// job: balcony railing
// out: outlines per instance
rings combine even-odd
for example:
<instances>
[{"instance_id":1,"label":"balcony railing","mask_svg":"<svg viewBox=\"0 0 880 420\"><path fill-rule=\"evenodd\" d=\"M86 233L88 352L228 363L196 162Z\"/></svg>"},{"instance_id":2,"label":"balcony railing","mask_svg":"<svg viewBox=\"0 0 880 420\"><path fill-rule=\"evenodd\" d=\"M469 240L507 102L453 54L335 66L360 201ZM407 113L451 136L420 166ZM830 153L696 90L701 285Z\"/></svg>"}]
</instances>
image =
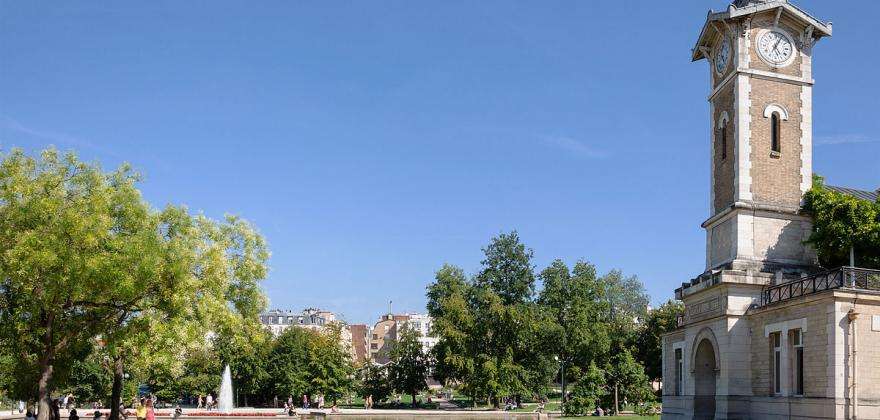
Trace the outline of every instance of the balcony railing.
<instances>
[{"instance_id":1,"label":"balcony railing","mask_svg":"<svg viewBox=\"0 0 880 420\"><path fill-rule=\"evenodd\" d=\"M762 293L761 306L764 306L794 298L836 288L847 288L880 291L880 270L875 270L850 267L840 267L803 278L768 287Z\"/></svg>"}]
</instances>

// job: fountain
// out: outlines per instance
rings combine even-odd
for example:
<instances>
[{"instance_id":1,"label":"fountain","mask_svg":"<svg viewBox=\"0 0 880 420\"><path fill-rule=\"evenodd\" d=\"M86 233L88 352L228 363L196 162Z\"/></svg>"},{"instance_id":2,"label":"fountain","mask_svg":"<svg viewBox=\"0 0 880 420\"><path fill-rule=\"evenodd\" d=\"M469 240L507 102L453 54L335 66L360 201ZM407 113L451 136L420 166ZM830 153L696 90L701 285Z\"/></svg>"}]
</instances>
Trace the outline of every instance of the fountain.
<instances>
[{"instance_id":1,"label":"fountain","mask_svg":"<svg viewBox=\"0 0 880 420\"><path fill-rule=\"evenodd\" d=\"M220 413L231 413L233 409L233 398L231 378L231 373L229 365L226 365L223 373L218 399L218 408Z\"/></svg>"}]
</instances>

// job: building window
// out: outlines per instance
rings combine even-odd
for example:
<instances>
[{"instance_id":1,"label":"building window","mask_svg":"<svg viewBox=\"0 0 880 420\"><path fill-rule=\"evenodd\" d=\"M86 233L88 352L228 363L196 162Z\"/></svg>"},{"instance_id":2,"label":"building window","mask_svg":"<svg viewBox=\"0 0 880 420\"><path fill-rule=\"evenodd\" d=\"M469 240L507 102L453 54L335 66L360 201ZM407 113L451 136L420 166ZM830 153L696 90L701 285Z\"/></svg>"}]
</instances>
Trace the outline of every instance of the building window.
<instances>
[{"instance_id":1,"label":"building window","mask_svg":"<svg viewBox=\"0 0 880 420\"><path fill-rule=\"evenodd\" d=\"M674 395L678 396L682 395L683 387L683 367L682 350L683 349L679 348L675 350L675 378Z\"/></svg>"},{"instance_id":2,"label":"building window","mask_svg":"<svg viewBox=\"0 0 880 420\"><path fill-rule=\"evenodd\" d=\"M781 121L780 116L778 112L773 112L770 117L771 121L771 152L776 153L781 153Z\"/></svg>"},{"instance_id":3,"label":"building window","mask_svg":"<svg viewBox=\"0 0 880 420\"><path fill-rule=\"evenodd\" d=\"M793 373L794 395L800 396L804 396L804 381L803 377L804 371L803 369L804 353L802 332L799 328L791 331L791 341L793 349L793 357L794 359L792 365L794 368Z\"/></svg>"},{"instance_id":4,"label":"building window","mask_svg":"<svg viewBox=\"0 0 880 420\"><path fill-rule=\"evenodd\" d=\"M774 332L770 336L772 350L771 357L771 366L772 378L771 376L772 390L773 394L777 395L781 394L781 380L782 376L781 367L782 356L781 351L781 336L779 332Z\"/></svg>"},{"instance_id":5,"label":"building window","mask_svg":"<svg viewBox=\"0 0 880 420\"><path fill-rule=\"evenodd\" d=\"M721 158L720 159L725 160L727 156L727 124L725 123L721 126L720 135Z\"/></svg>"}]
</instances>

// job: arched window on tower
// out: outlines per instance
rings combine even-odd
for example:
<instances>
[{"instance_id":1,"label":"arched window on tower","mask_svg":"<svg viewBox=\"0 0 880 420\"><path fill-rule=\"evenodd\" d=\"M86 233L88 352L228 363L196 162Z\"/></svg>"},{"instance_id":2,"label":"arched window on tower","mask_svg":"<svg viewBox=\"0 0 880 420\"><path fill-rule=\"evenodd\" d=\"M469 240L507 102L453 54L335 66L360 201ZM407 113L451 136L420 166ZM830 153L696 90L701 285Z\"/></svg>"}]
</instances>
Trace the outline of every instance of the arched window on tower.
<instances>
[{"instance_id":1,"label":"arched window on tower","mask_svg":"<svg viewBox=\"0 0 880 420\"><path fill-rule=\"evenodd\" d=\"M778 112L773 112L771 115L771 152L776 153L781 153L781 120L780 116Z\"/></svg>"},{"instance_id":2,"label":"arched window on tower","mask_svg":"<svg viewBox=\"0 0 880 420\"><path fill-rule=\"evenodd\" d=\"M727 124L728 123L724 122L719 133L720 137L721 157L722 160L725 160L727 156Z\"/></svg>"}]
</instances>

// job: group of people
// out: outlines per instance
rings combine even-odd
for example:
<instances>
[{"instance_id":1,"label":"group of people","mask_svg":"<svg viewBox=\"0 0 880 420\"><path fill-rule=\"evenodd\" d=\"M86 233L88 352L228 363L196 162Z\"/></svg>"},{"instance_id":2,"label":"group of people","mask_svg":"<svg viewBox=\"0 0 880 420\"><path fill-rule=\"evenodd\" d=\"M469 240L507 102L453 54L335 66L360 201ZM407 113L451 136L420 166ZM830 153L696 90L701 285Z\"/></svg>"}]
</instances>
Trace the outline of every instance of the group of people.
<instances>
[{"instance_id":1,"label":"group of people","mask_svg":"<svg viewBox=\"0 0 880 420\"><path fill-rule=\"evenodd\" d=\"M218 400L213 397L209 392L206 396L199 395L197 401L197 409L205 409L210 411L218 407Z\"/></svg>"},{"instance_id":2,"label":"group of people","mask_svg":"<svg viewBox=\"0 0 880 420\"><path fill-rule=\"evenodd\" d=\"M301 405L300 407L304 409L314 408L323 409L325 408L325 398L323 394L313 395L311 401L308 394L303 394L302 399ZM296 409L292 395L290 395L285 403L285 411L288 412Z\"/></svg>"}]
</instances>

